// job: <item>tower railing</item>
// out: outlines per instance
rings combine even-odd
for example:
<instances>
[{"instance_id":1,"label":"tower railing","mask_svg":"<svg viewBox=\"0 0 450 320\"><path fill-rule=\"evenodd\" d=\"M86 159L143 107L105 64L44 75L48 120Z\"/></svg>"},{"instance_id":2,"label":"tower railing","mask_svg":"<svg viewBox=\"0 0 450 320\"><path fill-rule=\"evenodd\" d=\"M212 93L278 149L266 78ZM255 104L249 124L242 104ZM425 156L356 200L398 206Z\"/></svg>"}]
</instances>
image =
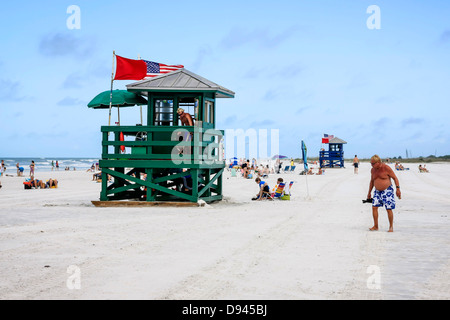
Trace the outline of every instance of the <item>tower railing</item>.
<instances>
[{"instance_id":1,"label":"tower railing","mask_svg":"<svg viewBox=\"0 0 450 320\"><path fill-rule=\"evenodd\" d=\"M102 190L100 196L101 201L128 199L136 199L148 201L160 201L179 200L196 202L200 199L211 201L222 199L222 174L226 164L222 156L222 146L221 141L224 134L224 130L206 129L201 127L171 126L102 126L101 130L102 134L102 155L99 164L102 171Z\"/></svg>"}]
</instances>

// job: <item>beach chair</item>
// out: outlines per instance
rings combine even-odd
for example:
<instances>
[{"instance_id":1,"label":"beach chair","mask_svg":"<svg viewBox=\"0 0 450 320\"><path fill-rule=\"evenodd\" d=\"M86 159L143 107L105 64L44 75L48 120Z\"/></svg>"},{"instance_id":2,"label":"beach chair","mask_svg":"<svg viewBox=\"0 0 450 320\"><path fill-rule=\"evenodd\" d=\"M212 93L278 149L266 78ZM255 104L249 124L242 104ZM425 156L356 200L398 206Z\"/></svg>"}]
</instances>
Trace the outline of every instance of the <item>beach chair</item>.
<instances>
[{"instance_id":1,"label":"beach chair","mask_svg":"<svg viewBox=\"0 0 450 320\"><path fill-rule=\"evenodd\" d=\"M291 195L290 191L291 191L292 186L294 182L295 181L291 181L289 185L288 192L289 195Z\"/></svg>"},{"instance_id":2,"label":"beach chair","mask_svg":"<svg viewBox=\"0 0 450 320\"><path fill-rule=\"evenodd\" d=\"M284 170L282 171L286 172L290 172L289 171L290 166L285 166Z\"/></svg>"},{"instance_id":3,"label":"beach chair","mask_svg":"<svg viewBox=\"0 0 450 320\"><path fill-rule=\"evenodd\" d=\"M263 191L262 195L262 199L264 199L273 201L274 200L274 196L269 192ZM253 197L252 200L258 200L258 198L257 197Z\"/></svg>"},{"instance_id":4,"label":"beach chair","mask_svg":"<svg viewBox=\"0 0 450 320\"><path fill-rule=\"evenodd\" d=\"M290 200L291 192L291 188L294 182L292 180L289 184L288 188L285 192L283 196L281 196L280 200Z\"/></svg>"},{"instance_id":5,"label":"beach chair","mask_svg":"<svg viewBox=\"0 0 450 320\"><path fill-rule=\"evenodd\" d=\"M25 181L24 183L23 181L24 187L24 189L32 189L32 185L31 181Z\"/></svg>"},{"instance_id":6,"label":"beach chair","mask_svg":"<svg viewBox=\"0 0 450 320\"><path fill-rule=\"evenodd\" d=\"M284 195L284 191L285 183L280 183L277 188L273 196L274 199L282 199L280 198Z\"/></svg>"},{"instance_id":7,"label":"beach chair","mask_svg":"<svg viewBox=\"0 0 450 320\"><path fill-rule=\"evenodd\" d=\"M291 166L290 171L290 172L294 172L296 167L297 166Z\"/></svg>"}]
</instances>

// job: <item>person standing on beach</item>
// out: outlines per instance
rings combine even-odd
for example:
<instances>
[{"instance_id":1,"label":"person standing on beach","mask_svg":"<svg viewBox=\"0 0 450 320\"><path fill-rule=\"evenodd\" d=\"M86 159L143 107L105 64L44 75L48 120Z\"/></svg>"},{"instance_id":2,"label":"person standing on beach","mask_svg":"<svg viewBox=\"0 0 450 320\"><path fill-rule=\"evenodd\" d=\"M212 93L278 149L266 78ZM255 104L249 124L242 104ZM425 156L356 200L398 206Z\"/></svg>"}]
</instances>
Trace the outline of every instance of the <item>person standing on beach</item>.
<instances>
[{"instance_id":1,"label":"person standing on beach","mask_svg":"<svg viewBox=\"0 0 450 320\"><path fill-rule=\"evenodd\" d=\"M52 169L53 172L54 170L54 163L53 159L51 163Z\"/></svg>"},{"instance_id":2,"label":"person standing on beach","mask_svg":"<svg viewBox=\"0 0 450 320\"><path fill-rule=\"evenodd\" d=\"M359 160L356 154L353 160L354 172L356 174L358 174Z\"/></svg>"},{"instance_id":3,"label":"person standing on beach","mask_svg":"<svg viewBox=\"0 0 450 320\"><path fill-rule=\"evenodd\" d=\"M30 177L34 177L35 165L34 160L32 160L30 166Z\"/></svg>"},{"instance_id":4,"label":"person standing on beach","mask_svg":"<svg viewBox=\"0 0 450 320\"><path fill-rule=\"evenodd\" d=\"M4 160L1 160L0 169L0 178L6 170L6 167L4 163Z\"/></svg>"},{"instance_id":5,"label":"person standing on beach","mask_svg":"<svg viewBox=\"0 0 450 320\"><path fill-rule=\"evenodd\" d=\"M56 170L59 170L59 163L57 159L56 162Z\"/></svg>"},{"instance_id":6,"label":"person standing on beach","mask_svg":"<svg viewBox=\"0 0 450 320\"><path fill-rule=\"evenodd\" d=\"M378 230L378 208L384 205L388 214L389 226L388 232L393 232L393 209L395 209L395 203L394 190L391 183L391 179L393 179L396 187L396 194L399 200L401 197L399 181L393 170L388 165L383 163L378 155L374 155L371 159L371 163L372 167L371 172L371 177L367 199L371 199L371 192L374 186L375 188L372 201L372 210L374 222L374 226L368 230L374 231Z\"/></svg>"}]
</instances>

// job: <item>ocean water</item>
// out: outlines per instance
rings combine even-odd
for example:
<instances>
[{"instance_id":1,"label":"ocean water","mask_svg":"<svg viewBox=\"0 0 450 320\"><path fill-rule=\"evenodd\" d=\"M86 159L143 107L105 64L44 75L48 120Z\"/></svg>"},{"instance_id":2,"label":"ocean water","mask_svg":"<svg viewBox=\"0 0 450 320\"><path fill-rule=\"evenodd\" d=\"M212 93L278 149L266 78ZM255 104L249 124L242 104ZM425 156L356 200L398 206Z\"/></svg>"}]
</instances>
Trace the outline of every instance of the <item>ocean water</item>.
<instances>
[{"instance_id":1,"label":"ocean water","mask_svg":"<svg viewBox=\"0 0 450 320\"><path fill-rule=\"evenodd\" d=\"M53 170L56 170L56 160L59 164L59 171L64 171L67 166L71 170L86 170L92 166L99 162L99 159L93 158L42 158L38 157L34 158L22 158L18 157L16 158L0 158L0 160L4 160L6 168L6 173L15 175L17 171L16 164L19 163L19 166L24 168L24 174L29 173L31 161L34 160L35 164L35 172L43 172L52 170L52 160L55 166Z\"/></svg>"}]
</instances>

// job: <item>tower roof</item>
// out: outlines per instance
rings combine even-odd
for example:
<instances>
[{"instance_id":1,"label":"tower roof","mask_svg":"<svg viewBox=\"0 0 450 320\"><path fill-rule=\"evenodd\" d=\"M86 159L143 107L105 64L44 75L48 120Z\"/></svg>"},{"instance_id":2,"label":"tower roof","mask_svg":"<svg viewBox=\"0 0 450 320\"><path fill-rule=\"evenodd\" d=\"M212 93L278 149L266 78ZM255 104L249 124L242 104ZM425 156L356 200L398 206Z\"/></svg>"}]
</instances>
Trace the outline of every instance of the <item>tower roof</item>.
<instances>
[{"instance_id":1,"label":"tower roof","mask_svg":"<svg viewBox=\"0 0 450 320\"><path fill-rule=\"evenodd\" d=\"M347 142L337 137L333 137L335 138L330 139L328 143L331 144L347 144Z\"/></svg>"},{"instance_id":2,"label":"tower roof","mask_svg":"<svg viewBox=\"0 0 450 320\"><path fill-rule=\"evenodd\" d=\"M126 86L129 91L137 91L144 95L149 95L146 93L150 91L159 92L165 92L163 91L172 92L176 91L193 92L199 92L210 91L215 92L216 98L234 98L235 93L232 91L196 74L184 68L173 72L148 79L129 84Z\"/></svg>"}]
</instances>

